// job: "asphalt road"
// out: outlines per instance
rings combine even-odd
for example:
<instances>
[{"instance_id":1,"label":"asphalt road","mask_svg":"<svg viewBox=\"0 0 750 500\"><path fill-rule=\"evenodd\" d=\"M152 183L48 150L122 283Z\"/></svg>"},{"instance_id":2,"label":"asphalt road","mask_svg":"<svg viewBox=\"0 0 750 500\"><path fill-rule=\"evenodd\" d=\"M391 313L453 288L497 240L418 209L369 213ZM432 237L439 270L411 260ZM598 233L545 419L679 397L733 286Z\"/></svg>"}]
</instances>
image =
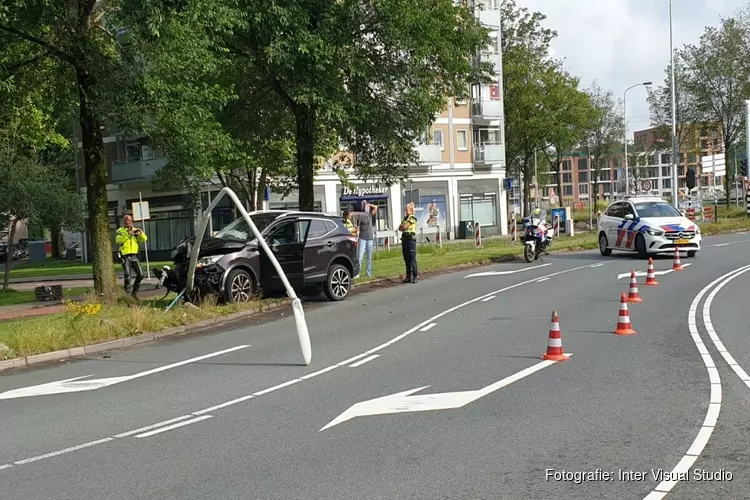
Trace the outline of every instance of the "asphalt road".
<instances>
[{"instance_id":1,"label":"asphalt road","mask_svg":"<svg viewBox=\"0 0 750 500\"><path fill-rule=\"evenodd\" d=\"M750 429L746 420L750 404L750 348L745 310L750 270L728 281L715 280L748 264L749 234L705 239L703 252L683 271L658 275L659 287L639 286L644 302L628 305L636 336L613 336L621 292L627 292L629 279L618 274L646 270L646 263L622 254L604 258L596 252L552 255L541 264L510 263L438 276L421 282L354 295L344 302L306 305L313 346L313 363L303 367L290 310L223 331L174 339L96 357L0 376L0 485L9 498L70 499L394 499L661 498L667 490L669 498L750 498ZM82 377L81 381L142 375L91 391L31 396L25 387ZM547 344L551 310L559 312L563 349L572 354L569 361L539 365ZM668 486L653 478L655 471L670 471L687 469L690 475ZM669 270L673 261L666 257L655 261L657 271ZM715 474L712 481L697 481L694 469ZM591 473L579 482L570 473Z\"/></svg>"}]
</instances>

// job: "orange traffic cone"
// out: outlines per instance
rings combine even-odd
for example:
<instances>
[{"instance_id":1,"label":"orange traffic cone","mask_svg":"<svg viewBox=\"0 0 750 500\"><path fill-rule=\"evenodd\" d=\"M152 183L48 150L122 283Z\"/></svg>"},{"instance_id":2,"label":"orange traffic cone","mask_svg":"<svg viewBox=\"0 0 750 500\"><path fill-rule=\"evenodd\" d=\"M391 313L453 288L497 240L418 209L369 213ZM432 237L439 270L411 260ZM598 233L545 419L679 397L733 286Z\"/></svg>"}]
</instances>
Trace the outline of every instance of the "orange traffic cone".
<instances>
[{"instance_id":1,"label":"orange traffic cone","mask_svg":"<svg viewBox=\"0 0 750 500\"><path fill-rule=\"evenodd\" d=\"M631 278L627 301L633 303L637 303L642 302L642 298L639 295L637 283L636 273L633 269L631 272Z\"/></svg>"},{"instance_id":2,"label":"orange traffic cone","mask_svg":"<svg viewBox=\"0 0 750 500\"><path fill-rule=\"evenodd\" d=\"M649 258L649 262L647 274L646 279L644 285L651 286L656 286L659 284L655 277L655 273L652 258Z\"/></svg>"},{"instance_id":3,"label":"orange traffic cone","mask_svg":"<svg viewBox=\"0 0 750 500\"><path fill-rule=\"evenodd\" d=\"M681 264L679 252L679 248L675 247L675 256L673 265L672 270L675 271L680 271L684 270L684 269Z\"/></svg>"},{"instance_id":4,"label":"orange traffic cone","mask_svg":"<svg viewBox=\"0 0 750 500\"><path fill-rule=\"evenodd\" d=\"M630 322L628 309L627 304L627 299L626 295L622 292L621 297L618 319L617 327L614 333L620 335L629 335L636 334L636 331L632 329L632 326Z\"/></svg>"},{"instance_id":5,"label":"orange traffic cone","mask_svg":"<svg viewBox=\"0 0 750 500\"><path fill-rule=\"evenodd\" d=\"M561 335L557 311L553 311L552 316L547 349L546 353L541 358L545 360L562 361L568 360L569 356L565 355L562 348Z\"/></svg>"}]
</instances>

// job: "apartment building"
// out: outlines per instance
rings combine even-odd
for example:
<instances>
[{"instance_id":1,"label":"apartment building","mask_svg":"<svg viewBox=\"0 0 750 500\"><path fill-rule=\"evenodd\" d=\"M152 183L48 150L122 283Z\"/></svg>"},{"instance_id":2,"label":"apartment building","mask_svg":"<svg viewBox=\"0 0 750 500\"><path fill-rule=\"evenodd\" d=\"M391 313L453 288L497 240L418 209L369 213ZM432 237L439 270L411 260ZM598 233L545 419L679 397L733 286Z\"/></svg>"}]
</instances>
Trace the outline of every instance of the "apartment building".
<instances>
[{"instance_id":1,"label":"apartment building","mask_svg":"<svg viewBox=\"0 0 750 500\"><path fill-rule=\"evenodd\" d=\"M363 181L350 173L349 178L355 188L342 185L332 165L328 163L317 172L314 184L315 211L334 213L357 206L363 199L378 206L377 228L382 231L397 229L402 218L405 202L414 201L420 227L439 227L445 238L456 239L460 221L478 221L485 234L507 234L506 194L501 187L505 174L505 150L500 19L500 0L470 1L478 20L491 30L491 43L475 57L475 61L491 62L495 68L496 82L490 85L476 83L471 86L470 98L465 101L449 99L444 110L437 117L424 144L417 145L418 161L410 168L410 179L406 182L385 186ZM165 259L179 241L194 234L199 210L208 206L219 190L214 184L202 187L200 207L193 207L187 193L163 190L152 182L154 175L168 163L168 158L145 137L127 136L114 125L103 131L109 177L108 192L110 223L113 232L140 197L149 202L151 219L145 223L151 259ZM230 222L232 217L229 201L225 200L213 210L210 230L217 231ZM270 209L298 209L297 192L286 195L271 193L269 204ZM79 188L84 191L82 161L79 157Z\"/></svg>"}]
</instances>

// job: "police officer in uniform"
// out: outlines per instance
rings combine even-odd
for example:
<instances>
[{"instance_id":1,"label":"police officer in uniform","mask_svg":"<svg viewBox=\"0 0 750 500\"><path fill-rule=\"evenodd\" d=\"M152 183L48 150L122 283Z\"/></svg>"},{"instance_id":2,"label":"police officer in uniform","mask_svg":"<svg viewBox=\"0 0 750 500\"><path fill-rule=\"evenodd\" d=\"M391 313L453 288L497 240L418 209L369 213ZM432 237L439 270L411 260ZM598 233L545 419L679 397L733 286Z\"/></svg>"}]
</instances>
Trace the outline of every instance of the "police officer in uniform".
<instances>
[{"instance_id":1,"label":"police officer in uniform","mask_svg":"<svg viewBox=\"0 0 750 500\"><path fill-rule=\"evenodd\" d=\"M408 203L405 207L405 216L401 224L398 229L401 231L402 252L406 268L406 276L402 283L417 283L419 276L416 255L416 238L417 220L414 214L414 203Z\"/></svg>"},{"instance_id":2,"label":"police officer in uniform","mask_svg":"<svg viewBox=\"0 0 750 500\"><path fill-rule=\"evenodd\" d=\"M358 236L358 231L357 227L353 224L349 210L345 210L343 213L342 221L347 229L348 229L353 236Z\"/></svg>"},{"instance_id":3,"label":"police officer in uniform","mask_svg":"<svg viewBox=\"0 0 750 500\"><path fill-rule=\"evenodd\" d=\"M126 293L130 293L130 286L131 272L136 275L132 290L132 296L136 299L143 278L143 274L139 259L139 244L147 242L147 236L142 230L133 226L133 220L131 215L125 215L123 220L124 226L117 229L115 241L118 246L119 253L124 273L124 285Z\"/></svg>"}]
</instances>

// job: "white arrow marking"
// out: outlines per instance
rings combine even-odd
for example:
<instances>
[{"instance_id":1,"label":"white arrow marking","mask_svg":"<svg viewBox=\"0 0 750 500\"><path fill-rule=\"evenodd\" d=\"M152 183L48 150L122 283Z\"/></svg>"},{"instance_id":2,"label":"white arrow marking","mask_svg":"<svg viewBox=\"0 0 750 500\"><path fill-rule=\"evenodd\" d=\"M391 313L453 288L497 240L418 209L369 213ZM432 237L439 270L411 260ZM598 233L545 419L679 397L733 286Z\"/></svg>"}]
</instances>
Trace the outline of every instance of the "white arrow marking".
<instances>
[{"instance_id":1,"label":"white arrow marking","mask_svg":"<svg viewBox=\"0 0 750 500\"><path fill-rule=\"evenodd\" d=\"M551 265L551 263L547 263L545 264L541 264L536 266L513 270L476 273L465 276L464 279L474 277L479 277L501 275L505 275L517 273L529 270L537 269L543 267Z\"/></svg>"},{"instance_id":2,"label":"white arrow marking","mask_svg":"<svg viewBox=\"0 0 750 500\"><path fill-rule=\"evenodd\" d=\"M674 272L673 268L667 270L659 271L655 271L654 274L656 276L660 276L668 274ZM628 272L629 273L624 273L618 274L618 280L626 277L630 277L632 273ZM647 276L647 272L637 271L636 273L636 277L642 277ZM682 264L682 268L691 266L691 263Z\"/></svg>"},{"instance_id":3,"label":"white arrow marking","mask_svg":"<svg viewBox=\"0 0 750 500\"><path fill-rule=\"evenodd\" d=\"M320 432L356 417L386 414L427 411L460 408L476 400L555 363L557 361L543 361L517 373L485 387L480 390L410 396L431 386L425 386L357 403L352 406L321 429Z\"/></svg>"},{"instance_id":4,"label":"white arrow marking","mask_svg":"<svg viewBox=\"0 0 750 500\"><path fill-rule=\"evenodd\" d=\"M7 391L0 394L0 400L75 392L90 391L139 378L188 364L221 355L248 347L250 345L241 345L232 348L204 355L161 367L131 375L89 380L79 380L92 376L90 375L85 376Z\"/></svg>"}]
</instances>

